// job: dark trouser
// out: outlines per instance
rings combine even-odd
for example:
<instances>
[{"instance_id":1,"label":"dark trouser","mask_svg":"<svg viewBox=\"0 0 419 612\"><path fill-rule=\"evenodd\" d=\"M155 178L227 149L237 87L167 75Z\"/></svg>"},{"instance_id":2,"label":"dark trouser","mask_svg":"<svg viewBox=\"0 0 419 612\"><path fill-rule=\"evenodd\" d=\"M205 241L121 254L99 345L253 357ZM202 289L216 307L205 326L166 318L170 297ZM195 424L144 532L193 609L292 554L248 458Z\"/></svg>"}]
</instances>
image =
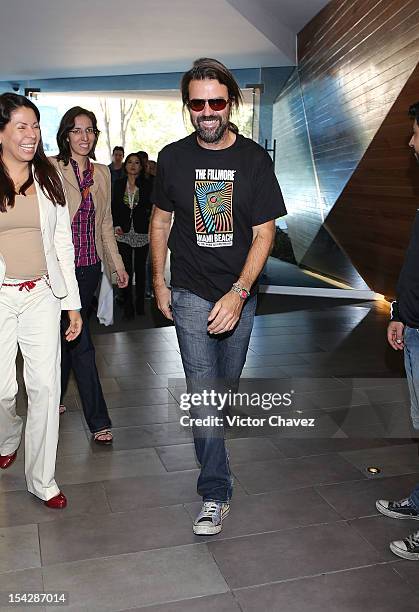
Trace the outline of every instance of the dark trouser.
<instances>
[{"instance_id":1,"label":"dark trouser","mask_svg":"<svg viewBox=\"0 0 419 612\"><path fill-rule=\"evenodd\" d=\"M71 370L74 372L85 418L89 428L92 433L111 427L111 423L104 398L95 361L95 351L90 334L88 318L88 311L100 278L101 262L93 265L76 268L76 277L78 282L82 308L81 313L83 321L82 331L79 337L71 342L67 342L62 332L61 386L61 399L66 391ZM68 318L64 315L62 322L62 331L68 327Z\"/></svg>"},{"instance_id":2,"label":"dark trouser","mask_svg":"<svg viewBox=\"0 0 419 612\"><path fill-rule=\"evenodd\" d=\"M135 284L136 308L140 311L144 309L144 300L146 276L146 263L149 246L148 244L142 247L132 247L125 243L118 242L118 248L124 263L124 266L129 276L129 283L127 287L121 291L125 304L132 305L132 284L133 270L135 273ZM134 267L133 265L134 258Z\"/></svg>"},{"instance_id":3,"label":"dark trouser","mask_svg":"<svg viewBox=\"0 0 419 612\"><path fill-rule=\"evenodd\" d=\"M215 303L203 299L185 289L172 288L172 311L189 393L202 393L203 389L213 389L219 392L227 392L230 388L234 394L237 390L241 373L245 362L256 309L256 296L249 298L243 307L240 319L233 332L219 336L207 334L208 316ZM198 494L206 501L229 502L233 490L227 450L225 444L223 423L193 428L195 450L201 469L197 485ZM222 415L216 406L192 406L189 411L192 418L218 417Z\"/></svg>"}]
</instances>

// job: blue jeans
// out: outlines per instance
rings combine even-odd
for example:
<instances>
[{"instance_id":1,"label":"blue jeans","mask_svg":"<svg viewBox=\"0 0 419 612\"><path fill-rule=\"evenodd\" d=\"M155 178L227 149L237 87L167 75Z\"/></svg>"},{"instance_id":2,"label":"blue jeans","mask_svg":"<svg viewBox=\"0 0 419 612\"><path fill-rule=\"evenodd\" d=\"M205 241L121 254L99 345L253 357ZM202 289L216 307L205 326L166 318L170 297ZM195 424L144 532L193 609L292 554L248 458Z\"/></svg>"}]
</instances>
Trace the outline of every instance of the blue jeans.
<instances>
[{"instance_id":1,"label":"blue jeans","mask_svg":"<svg viewBox=\"0 0 419 612\"><path fill-rule=\"evenodd\" d=\"M405 325L404 334L404 359L410 397L411 407L411 416L413 427L419 431L419 329L409 327ZM410 495L410 502L419 512L419 483Z\"/></svg>"},{"instance_id":2,"label":"blue jeans","mask_svg":"<svg viewBox=\"0 0 419 612\"><path fill-rule=\"evenodd\" d=\"M417 329L405 326L404 335L404 342L405 346L404 351L404 360L409 390L411 406L411 416L413 427L419 431L419 329Z\"/></svg>"},{"instance_id":3,"label":"blue jeans","mask_svg":"<svg viewBox=\"0 0 419 612\"><path fill-rule=\"evenodd\" d=\"M213 389L219 392L231 390L235 392L238 387L240 377L246 358L256 307L256 296L249 298L243 307L240 319L233 331L222 335L210 335L207 331L209 312L213 309L214 303L201 298L186 289L172 287L172 311L189 393L199 393L204 389L208 390ZM201 469L197 485L198 494L206 501L228 502L232 495L232 480L224 436L223 423L199 427L193 426L195 450ZM215 405L190 407L190 418L220 417L222 422L222 414Z\"/></svg>"}]
</instances>

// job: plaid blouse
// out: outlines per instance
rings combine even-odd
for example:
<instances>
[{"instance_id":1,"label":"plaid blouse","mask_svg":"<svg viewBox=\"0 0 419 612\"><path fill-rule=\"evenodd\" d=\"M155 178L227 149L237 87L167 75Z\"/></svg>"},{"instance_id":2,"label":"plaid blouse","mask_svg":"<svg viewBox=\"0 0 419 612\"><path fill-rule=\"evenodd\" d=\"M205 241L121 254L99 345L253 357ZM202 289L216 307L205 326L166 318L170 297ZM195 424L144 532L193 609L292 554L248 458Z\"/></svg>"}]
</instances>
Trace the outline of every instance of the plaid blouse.
<instances>
[{"instance_id":1,"label":"plaid blouse","mask_svg":"<svg viewBox=\"0 0 419 612\"><path fill-rule=\"evenodd\" d=\"M96 251L95 240L95 210L90 188L93 183L93 177L94 167L88 158L87 168L83 172L83 178L81 178L78 164L74 159L70 158L70 162L76 175L82 197L81 204L72 222L72 234L75 253L75 266L78 267L94 265L100 261Z\"/></svg>"}]
</instances>

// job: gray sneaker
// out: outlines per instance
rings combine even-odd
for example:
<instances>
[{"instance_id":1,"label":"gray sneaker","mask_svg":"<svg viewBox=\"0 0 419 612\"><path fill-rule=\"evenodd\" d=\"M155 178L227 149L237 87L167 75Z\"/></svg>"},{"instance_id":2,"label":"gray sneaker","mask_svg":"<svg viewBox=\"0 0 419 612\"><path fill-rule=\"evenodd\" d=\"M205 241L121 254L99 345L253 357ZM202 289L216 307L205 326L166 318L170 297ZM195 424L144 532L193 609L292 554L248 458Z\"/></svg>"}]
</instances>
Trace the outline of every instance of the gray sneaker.
<instances>
[{"instance_id":1,"label":"gray sneaker","mask_svg":"<svg viewBox=\"0 0 419 612\"><path fill-rule=\"evenodd\" d=\"M193 532L197 535L215 535L222 531L222 520L228 515L230 507L228 503L215 502L211 501L208 501L203 503L201 510L193 523Z\"/></svg>"}]
</instances>

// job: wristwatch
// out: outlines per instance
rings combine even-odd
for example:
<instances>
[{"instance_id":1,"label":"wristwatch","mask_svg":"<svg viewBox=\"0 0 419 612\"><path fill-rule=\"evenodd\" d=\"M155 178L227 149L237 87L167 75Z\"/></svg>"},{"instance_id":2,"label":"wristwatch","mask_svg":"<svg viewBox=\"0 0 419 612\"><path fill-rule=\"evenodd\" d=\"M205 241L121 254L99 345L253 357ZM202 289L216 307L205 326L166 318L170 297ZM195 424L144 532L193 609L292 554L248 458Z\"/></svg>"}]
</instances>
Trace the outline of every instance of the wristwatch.
<instances>
[{"instance_id":1,"label":"wristwatch","mask_svg":"<svg viewBox=\"0 0 419 612\"><path fill-rule=\"evenodd\" d=\"M246 300L250 295L250 291L249 291L245 288L240 286L238 283L234 283L232 286L231 290L239 294L239 295L242 300Z\"/></svg>"}]
</instances>

